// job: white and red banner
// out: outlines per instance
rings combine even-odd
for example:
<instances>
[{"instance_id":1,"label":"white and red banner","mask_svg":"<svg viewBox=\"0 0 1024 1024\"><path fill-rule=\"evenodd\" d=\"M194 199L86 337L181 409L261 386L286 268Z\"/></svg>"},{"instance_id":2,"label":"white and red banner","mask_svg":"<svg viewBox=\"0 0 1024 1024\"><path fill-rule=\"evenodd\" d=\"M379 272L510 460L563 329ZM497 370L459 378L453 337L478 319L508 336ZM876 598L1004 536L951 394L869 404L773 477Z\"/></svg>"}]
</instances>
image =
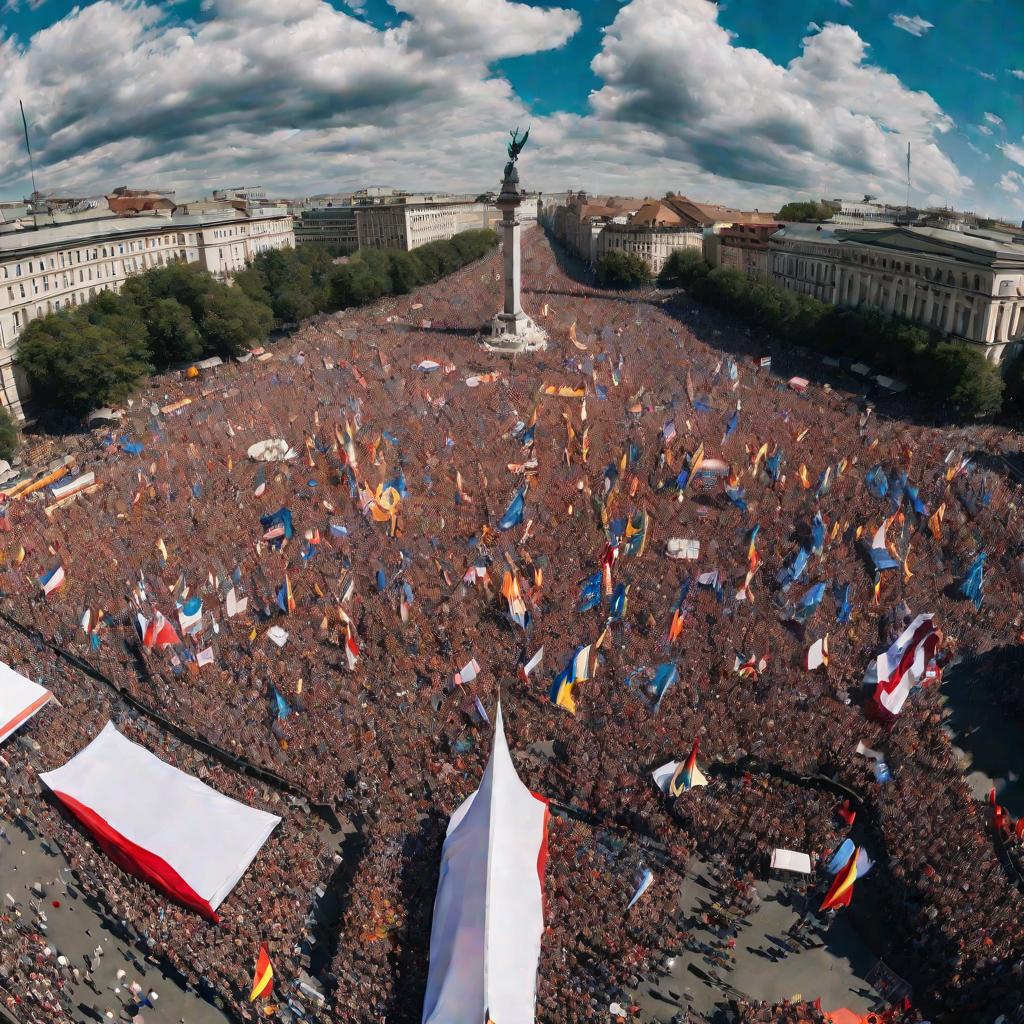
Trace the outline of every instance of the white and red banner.
<instances>
[{"instance_id":1,"label":"white and red banner","mask_svg":"<svg viewBox=\"0 0 1024 1024\"><path fill-rule=\"evenodd\" d=\"M142 878L169 897L217 923L216 909L234 887L281 819L233 800L160 759L141 746L126 739L109 721L99 735L61 768L39 775L60 803L86 828L106 854L124 870Z\"/></svg>"},{"instance_id":2,"label":"white and red banner","mask_svg":"<svg viewBox=\"0 0 1024 1024\"><path fill-rule=\"evenodd\" d=\"M50 691L22 675L5 663L0 662L0 742L4 741L49 702L54 697Z\"/></svg>"},{"instance_id":3,"label":"white and red banner","mask_svg":"<svg viewBox=\"0 0 1024 1024\"><path fill-rule=\"evenodd\" d=\"M941 641L941 633L934 624L934 613L918 615L889 649L871 662L864 677L865 686L875 684L873 699L877 709L891 716L898 715L912 689L926 679L938 676L934 659Z\"/></svg>"},{"instance_id":4,"label":"white and red banner","mask_svg":"<svg viewBox=\"0 0 1024 1024\"><path fill-rule=\"evenodd\" d=\"M451 817L442 853L439 884L434 909L423 1024L449 1024L492 1020L500 1024L532 1024L535 1018L536 979L544 926L543 881L547 850L547 802L531 793L518 777L507 747L500 704L497 710L492 753L478 790L464 801Z\"/></svg>"}]
</instances>

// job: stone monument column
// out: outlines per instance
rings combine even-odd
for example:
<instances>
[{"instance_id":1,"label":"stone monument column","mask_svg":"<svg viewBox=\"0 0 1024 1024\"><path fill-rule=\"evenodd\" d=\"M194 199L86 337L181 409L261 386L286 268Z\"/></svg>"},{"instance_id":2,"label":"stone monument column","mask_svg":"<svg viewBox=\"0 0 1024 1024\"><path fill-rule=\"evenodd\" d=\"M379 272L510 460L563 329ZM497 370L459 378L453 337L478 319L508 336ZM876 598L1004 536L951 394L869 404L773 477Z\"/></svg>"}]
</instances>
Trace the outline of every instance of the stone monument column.
<instances>
[{"instance_id":1,"label":"stone monument column","mask_svg":"<svg viewBox=\"0 0 1024 1024\"><path fill-rule=\"evenodd\" d=\"M509 147L509 161L506 165L500 193L495 203L503 216L499 223L502 235L504 267L503 309L490 322L490 333L483 343L494 351L513 352L531 351L546 348L547 334L523 311L521 303L521 251L520 244L521 224L517 212L522 202L516 161L529 133L518 141L518 129L512 133L513 140Z\"/></svg>"}]
</instances>

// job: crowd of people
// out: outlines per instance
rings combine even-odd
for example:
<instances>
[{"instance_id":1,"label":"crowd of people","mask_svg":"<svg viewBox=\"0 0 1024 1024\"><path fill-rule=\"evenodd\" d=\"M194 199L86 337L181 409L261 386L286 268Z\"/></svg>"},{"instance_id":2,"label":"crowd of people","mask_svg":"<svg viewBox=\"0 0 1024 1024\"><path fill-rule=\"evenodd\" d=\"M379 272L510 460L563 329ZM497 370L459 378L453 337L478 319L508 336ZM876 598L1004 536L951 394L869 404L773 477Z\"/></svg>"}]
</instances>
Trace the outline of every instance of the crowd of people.
<instances>
[{"instance_id":1,"label":"crowd of people","mask_svg":"<svg viewBox=\"0 0 1024 1024\"><path fill-rule=\"evenodd\" d=\"M12 783L0 797L0 815L60 844L81 887L200 989L218 992L238 1019L256 1019L247 998L257 946L269 944L280 1014L335 1021L414 1020L423 1001L434 889L447 818L480 781L500 689L510 747L526 784L579 818L552 817L537 1012L543 1022L599 1021L688 937L675 909L679 880L692 854L719 855L740 874L764 875L771 848L787 846L827 859L852 830L827 791L756 774L716 777L713 764L751 758L789 772L828 775L857 792L874 872L858 884L851 912L876 932L885 961L913 984L914 1002L938 1020L989 1020L1021 1004L1024 899L996 857L987 813L971 796L945 730L938 685L925 686L890 722L865 714L864 668L919 612L935 613L946 659L1020 642L1023 535L1018 521L1020 487L1001 464L1013 436L997 426L935 426L909 401L887 415L860 404L834 372L676 297L610 295L577 283L537 232L524 241L525 305L552 338L548 350L512 360L488 354L472 334L502 303L496 255L409 296L311 321L267 352L194 378L156 378L118 426L78 442L77 471L94 473L97 486L64 505L44 491L6 503L0 527L0 578L6 613L35 635L85 661L110 684L58 663L54 650L5 625L3 659L59 696L1 751ZM41 794L36 774L66 762L111 720L130 738L225 793L284 819L224 904L214 927L121 872ZM270 782L254 782L126 704L124 694L208 745L272 772L358 828L364 842L342 898L322 1005L287 1003L314 947L309 911L338 869L319 814ZM0 987L27 1021L54 1020L63 978L29 922L4 911ZM669 798L651 784L651 768L687 754L695 740L710 784ZM586 670L560 707L549 699L552 678L587 644ZM876 575L864 550L884 521L899 566ZM980 552L986 555L981 607L963 597L960 585ZM177 634L168 646L145 644L146 626L162 614ZM806 670L807 647L828 634L828 663ZM668 557L669 539L699 542L692 561ZM645 867L656 881L627 914L626 907ZM601 600L583 612L582 588L597 573ZM45 597L39 580L59 565L65 583ZM802 549L809 557L796 582L781 576ZM651 691L661 665L676 668L665 692ZM884 752L886 777L856 747ZM808 609L798 603L820 581L826 595ZM748 1004L738 1019L762 1021L764 1008ZM521 667L543 647L542 663L526 676ZM812 380L809 389L786 387L794 373Z\"/></svg>"}]
</instances>

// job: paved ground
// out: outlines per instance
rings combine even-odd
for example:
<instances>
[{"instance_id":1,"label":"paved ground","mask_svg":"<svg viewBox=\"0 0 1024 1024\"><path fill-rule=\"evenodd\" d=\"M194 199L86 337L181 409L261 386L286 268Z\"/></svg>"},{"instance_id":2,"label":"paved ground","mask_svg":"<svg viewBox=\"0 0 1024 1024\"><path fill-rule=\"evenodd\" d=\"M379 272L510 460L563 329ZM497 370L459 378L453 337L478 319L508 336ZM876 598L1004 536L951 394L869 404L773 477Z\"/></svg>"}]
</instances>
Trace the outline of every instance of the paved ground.
<instances>
[{"instance_id":1,"label":"paved ground","mask_svg":"<svg viewBox=\"0 0 1024 1024\"><path fill-rule=\"evenodd\" d=\"M133 1019L141 1024L226 1024L228 1018L193 992L183 990L155 966L143 960L140 951L115 938L98 914L76 890L67 864L62 855L7 821L0 820L0 851L0 883L6 912L13 908L34 919L39 912L46 917L40 924L50 941L54 956L66 956L69 976L73 967L78 969L82 980L74 986L72 1003L77 1021L132 1020L130 982L137 981L145 991L152 989L159 995L154 1008L145 1007ZM104 950L93 976L94 990L85 983L87 960L98 946ZM41 899L32 889L41 884L44 895ZM118 970L127 972L122 981L117 978Z\"/></svg>"},{"instance_id":2,"label":"paved ground","mask_svg":"<svg viewBox=\"0 0 1024 1024\"><path fill-rule=\"evenodd\" d=\"M876 960L841 913L834 918L823 947L795 952L775 962L757 950L780 949L779 941L798 917L799 895L777 881L758 882L761 905L749 918L749 926L741 926L737 939L735 963L731 970L717 969L724 983L721 987L701 978L695 970L707 978L714 965L700 953L687 952L677 958L669 974L648 979L634 995L646 1022L667 1022L680 1007L688 1005L708 1015L731 993L741 993L751 998L778 1001L799 995L807 999L821 998L825 1010L846 1007L865 1012L872 1007L875 994L863 979ZM679 907L683 916L699 915L718 898L703 866L695 857L680 893ZM699 942L711 942L715 937L709 929L699 928L694 933Z\"/></svg>"}]
</instances>

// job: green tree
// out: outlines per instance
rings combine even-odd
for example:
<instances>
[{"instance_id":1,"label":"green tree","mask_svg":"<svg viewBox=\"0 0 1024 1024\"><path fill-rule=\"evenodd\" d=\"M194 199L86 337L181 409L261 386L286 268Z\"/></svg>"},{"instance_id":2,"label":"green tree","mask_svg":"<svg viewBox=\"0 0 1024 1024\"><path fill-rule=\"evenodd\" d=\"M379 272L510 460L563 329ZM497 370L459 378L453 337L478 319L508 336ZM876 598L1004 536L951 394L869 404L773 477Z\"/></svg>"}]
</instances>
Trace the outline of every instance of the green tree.
<instances>
[{"instance_id":1,"label":"green tree","mask_svg":"<svg viewBox=\"0 0 1024 1024\"><path fill-rule=\"evenodd\" d=\"M984 417L996 414L1001 409L1004 381L997 368L987 361L979 350L959 342L940 342L935 348L925 369L935 398L948 402L972 417Z\"/></svg>"},{"instance_id":2,"label":"green tree","mask_svg":"<svg viewBox=\"0 0 1024 1024\"><path fill-rule=\"evenodd\" d=\"M712 269L704 259L700 250L687 248L674 250L665 262L658 276L658 284L662 287L686 287L693 283L697 278L705 276Z\"/></svg>"},{"instance_id":3,"label":"green tree","mask_svg":"<svg viewBox=\"0 0 1024 1024\"><path fill-rule=\"evenodd\" d=\"M617 250L612 250L602 255L597 261L596 270L597 281L602 287L621 288L639 287L650 282L651 275L648 266L641 257Z\"/></svg>"},{"instance_id":4,"label":"green tree","mask_svg":"<svg viewBox=\"0 0 1024 1024\"><path fill-rule=\"evenodd\" d=\"M188 309L174 298L162 298L154 301L146 312L146 325L151 361L157 369L164 369L200 358L203 353L203 339Z\"/></svg>"},{"instance_id":5,"label":"green tree","mask_svg":"<svg viewBox=\"0 0 1024 1024\"><path fill-rule=\"evenodd\" d=\"M834 210L826 204L814 201L793 201L784 205L778 212L779 221L802 222L825 221L831 220Z\"/></svg>"},{"instance_id":6,"label":"green tree","mask_svg":"<svg viewBox=\"0 0 1024 1024\"><path fill-rule=\"evenodd\" d=\"M425 272L415 252L407 252L403 250L394 250L388 252L389 263L388 270L392 285L392 291L396 294L406 294L425 280Z\"/></svg>"},{"instance_id":7,"label":"green tree","mask_svg":"<svg viewBox=\"0 0 1024 1024\"><path fill-rule=\"evenodd\" d=\"M26 373L36 401L52 409L81 416L98 406L121 404L136 390L142 380L153 369L148 359L148 349L131 338L118 335L107 326L90 323L87 316L78 313L53 315L30 322L21 337L16 361Z\"/></svg>"},{"instance_id":8,"label":"green tree","mask_svg":"<svg viewBox=\"0 0 1024 1024\"><path fill-rule=\"evenodd\" d=\"M273 317L272 311L265 305L253 301L240 290L225 285L205 295L202 319L199 324L206 352L224 358L241 355L251 347L266 340L272 325Z\"/></svg>"},{"instance_id":9,"label":"green tree","mask_svg":"<svg viewBox=\"0 0 1024 1024\"><path fill-rule=\"evenodd\" d=\"M6 408L0 407L0 458L9 462L16 453L20 443L19 431L16 424Z\"/></svg>"}]
</instances>

